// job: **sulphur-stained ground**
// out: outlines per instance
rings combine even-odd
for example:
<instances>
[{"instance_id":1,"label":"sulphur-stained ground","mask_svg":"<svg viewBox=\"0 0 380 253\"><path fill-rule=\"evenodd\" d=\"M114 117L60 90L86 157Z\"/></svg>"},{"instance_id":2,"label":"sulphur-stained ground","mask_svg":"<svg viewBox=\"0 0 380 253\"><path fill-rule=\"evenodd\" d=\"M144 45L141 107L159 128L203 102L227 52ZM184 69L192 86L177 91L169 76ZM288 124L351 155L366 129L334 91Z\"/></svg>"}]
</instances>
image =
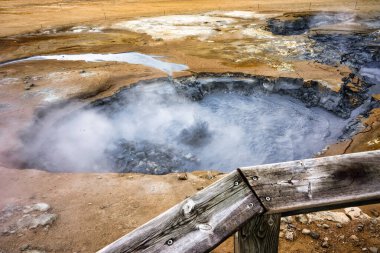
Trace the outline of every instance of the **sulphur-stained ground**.
<instances>
[{"instance_id":1,"label":"sulphur-stained ground","mask_svg":"<svg viewBox=\"0 0 380 253\"><path fill-rule=\"evenodd\" d=\"M217 172L195 172L184 174L157 175L102 173L51 173L32 168L22 170L13 168L14 150L22 145L19 133L33 122L36 110L73 100L86 103L110 96L122 88L141 80L165 77L169 74L179 77L201 72L225 73L234 72L275 77L289 77L315 81L336 92L342 91L342 79L349 77L353 70L345 64L313 60L320 52L315 52L315 41L302 34L286 36L276 35L264 28L268 18L281 17L287 12L300 12L333 11L338 13L339 25L331 24L317 28L312 32L321 34L333 31L352 31L356 34L372 33L375 37L380 5L376 0L349 1L341 0L242 1L208 0L178 1L136 1L130 0L94 1L31 1L9 0L0 2L0 156L0 253L25 252L94 252L132 230L223 176ZM280 252L377 252L380 247L380 205L363 206L359 216L348 216L349 210L335 210L338 216L350 221L344 222L325 218L315 221L302 217L283 220L280 237ZM144 54L163 56L158 60L186 65L186 70L165 72L151 66L112 61L27 60L34 56L82 54L90 53L107 54L137 52ZM331 155L380 149L380 111L375 108L359 119L362 126L353 137L338 143L332 143L321 155ZM231 238L212 252L233 252L233 240ZM362 20L371 19L366 24L357 24L352 21L352 15L357 15ZM379 101L379 93L374 92L372 101Z\"/></svg>"}]
</instances>

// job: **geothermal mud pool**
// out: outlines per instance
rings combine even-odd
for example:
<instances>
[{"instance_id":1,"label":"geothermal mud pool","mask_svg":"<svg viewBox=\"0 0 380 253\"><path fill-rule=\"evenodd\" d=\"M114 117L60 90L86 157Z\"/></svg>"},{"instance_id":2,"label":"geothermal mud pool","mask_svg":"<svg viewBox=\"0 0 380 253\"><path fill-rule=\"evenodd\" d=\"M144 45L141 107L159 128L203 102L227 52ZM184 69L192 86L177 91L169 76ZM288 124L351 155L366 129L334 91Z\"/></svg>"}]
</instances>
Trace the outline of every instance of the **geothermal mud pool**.
<instances>
[{"instance_id":1,"label":"geothermal mud pool","mask_svg":"<svg viewBox=\"0 0 380 253\"><path fill-rule=\"evenodd\" d=\"M308 107L298 99L284 93L302 89L303 83L296 79L271 80L264 78L223 76L217 77L182 78L173 80L161 79L140 83L132 87L124 89L112 96L95 102L71 113L70 105L48 111L41 117L24 137L26 147L21 151L25 166L42 168L53 171L102 171L135 172L162 174L178 171L207 170L228 171L240 166L244 166L312 157L327 145L335 142L341 134L348 121L320 107ZM335 101L340 95L336 94Z\"/></svg>"}]
</instances>

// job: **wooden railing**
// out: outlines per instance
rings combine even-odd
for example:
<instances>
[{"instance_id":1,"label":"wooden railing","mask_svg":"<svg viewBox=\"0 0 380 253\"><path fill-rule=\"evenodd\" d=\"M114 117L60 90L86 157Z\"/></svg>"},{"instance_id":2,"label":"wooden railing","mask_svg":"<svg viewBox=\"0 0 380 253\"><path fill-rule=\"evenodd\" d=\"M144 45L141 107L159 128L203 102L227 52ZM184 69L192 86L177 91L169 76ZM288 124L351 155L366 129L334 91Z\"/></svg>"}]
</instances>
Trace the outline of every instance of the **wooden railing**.
<instances>
[{"instance_id":1,"label":"wooden railing","mask_svg":"<svg viewBox=\"0 0 380 253\"><path fill-rule=\"evenodd\" d=\"M208 187L173 207L150 221L102 249L97 253L158 252L171 252L175 253L194 252L208 252L215 248L227 238L237 232L235 238L235 253L250 252L277 252L280 217L300 213L380 202L380 151L373 151L351 154L248 167L237 169Z\"/></svg>"}]
</instances>

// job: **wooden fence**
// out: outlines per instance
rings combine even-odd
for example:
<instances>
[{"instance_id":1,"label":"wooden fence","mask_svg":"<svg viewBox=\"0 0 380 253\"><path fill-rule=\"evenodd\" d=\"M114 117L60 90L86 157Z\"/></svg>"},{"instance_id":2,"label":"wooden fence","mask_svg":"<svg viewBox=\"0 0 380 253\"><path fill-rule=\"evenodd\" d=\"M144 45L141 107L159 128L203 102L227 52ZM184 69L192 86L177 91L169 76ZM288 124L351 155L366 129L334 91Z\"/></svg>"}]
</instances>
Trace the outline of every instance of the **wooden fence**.
<instances>
[{"instance_id":1,"label":"wooden fence","mask_svg":"<svg viewBox=\"0 0 380 253\"><path fill-rule=\"evenodd\" d=\"M380 151L372 151L351 154L256 166L237 169L203 190L185 200L138 228L102 249L98 253L157 252L181 253L188 252L208 252L215 248L227 238L235 233L235 253L258 252L278 252L278 235L281 216L358 205L380 202Z\"/></svg>"}]
</instances>

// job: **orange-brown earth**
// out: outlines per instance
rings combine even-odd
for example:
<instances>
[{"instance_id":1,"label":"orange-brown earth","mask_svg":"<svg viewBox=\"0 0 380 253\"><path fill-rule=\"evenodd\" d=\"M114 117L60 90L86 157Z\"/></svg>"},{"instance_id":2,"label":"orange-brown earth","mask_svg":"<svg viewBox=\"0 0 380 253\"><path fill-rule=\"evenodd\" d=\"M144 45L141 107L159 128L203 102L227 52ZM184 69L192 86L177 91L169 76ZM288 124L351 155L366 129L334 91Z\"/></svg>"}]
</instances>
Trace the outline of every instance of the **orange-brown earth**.
<instances>
[{"instance_id":1,"label":"orange-brown earth","mask_svg":"<svg viewBox=\"0 0 380 253\"><path fill-rule=\"evenodd\" d=\"M97 63L45 61L41 62L24 62L0 67L0 103L11 107L7 110L0 110L0 129L7 133L1 143L7 143L0 148L2 166L0 170L0 209L10 205L27 205L40 202L50 203L53 213L58 214L58 220L48 229L38 228L0 237L0 252L18 252L28 244L32 248L48 252L93 252L142 224L178 202L221 177L218 173L196 172L188 174L188 180L179 180L176 174L161 176L130 174L50 173L37 170L14 170L2 152L19 144L17 134L30 123L36 108L49 104L49 95L56 95L58 100L77 99L86 102L111 95L121 88L139 80L166 76L161 71L139 65L108 62ZM0 38L1 50L0 61L4 61L42 54L111 53L132 51L167 56L166 61L188 64L189 70L174 75L189 75L194 72L241 72L259 75L301 77L307 80L323 80L331 89L339 90L342 78L351 72L346 66L329 66L313 62L294 60L283 66L283 58L258 52L255 59L248 58L244 48L249 45L258 46L262 42L243 37L237 29L228 28L212 38L212 42L192 37L181 40L165 40L153 39L145 34L109 29L102 33L61 33L45 35L21 35L27 33L36 33L53 28L62 28L79 25L100 26L110 26L115 22L147 16L158 16L174 14L192 14L225 10L247 10L273 14L288 11L323 10L343 10L363 13L380 10L379 1L345 1L329 0L307 1L299 0L285 1L217 1L213 0L167 1L61 1L43 0L36 2L27 2L19 0L0 1ZM336 228L332 223L329 230L320 229L314 224L307 227L321 232L321 238L329 237L330 248L321 248L322 239L314 240L298 232L295 242L280 239L280 252L361 252L363 247L380 246L379 229L375 234L367 229L359 233L355 231L359 221L350 223L342 228ZM369 118L361 119L367 128L350 140L330 146L325 155L380 149L379 111L374 109ZM218 248L214 252L233 252L230 239ZM370 209L380 211L379 205L362 207L364 211L371 215ZM358 243L347 239L354 233L359 237ZM239 24L243 26L250 21L240 20ZM33 87L26 87L32 79ZM345 239L339 239L338 235L345 235ZM301 229L306 226L298 224L297 228ZM45 92L52 89L52 94Z\"/></svg>"}]
</instances>

